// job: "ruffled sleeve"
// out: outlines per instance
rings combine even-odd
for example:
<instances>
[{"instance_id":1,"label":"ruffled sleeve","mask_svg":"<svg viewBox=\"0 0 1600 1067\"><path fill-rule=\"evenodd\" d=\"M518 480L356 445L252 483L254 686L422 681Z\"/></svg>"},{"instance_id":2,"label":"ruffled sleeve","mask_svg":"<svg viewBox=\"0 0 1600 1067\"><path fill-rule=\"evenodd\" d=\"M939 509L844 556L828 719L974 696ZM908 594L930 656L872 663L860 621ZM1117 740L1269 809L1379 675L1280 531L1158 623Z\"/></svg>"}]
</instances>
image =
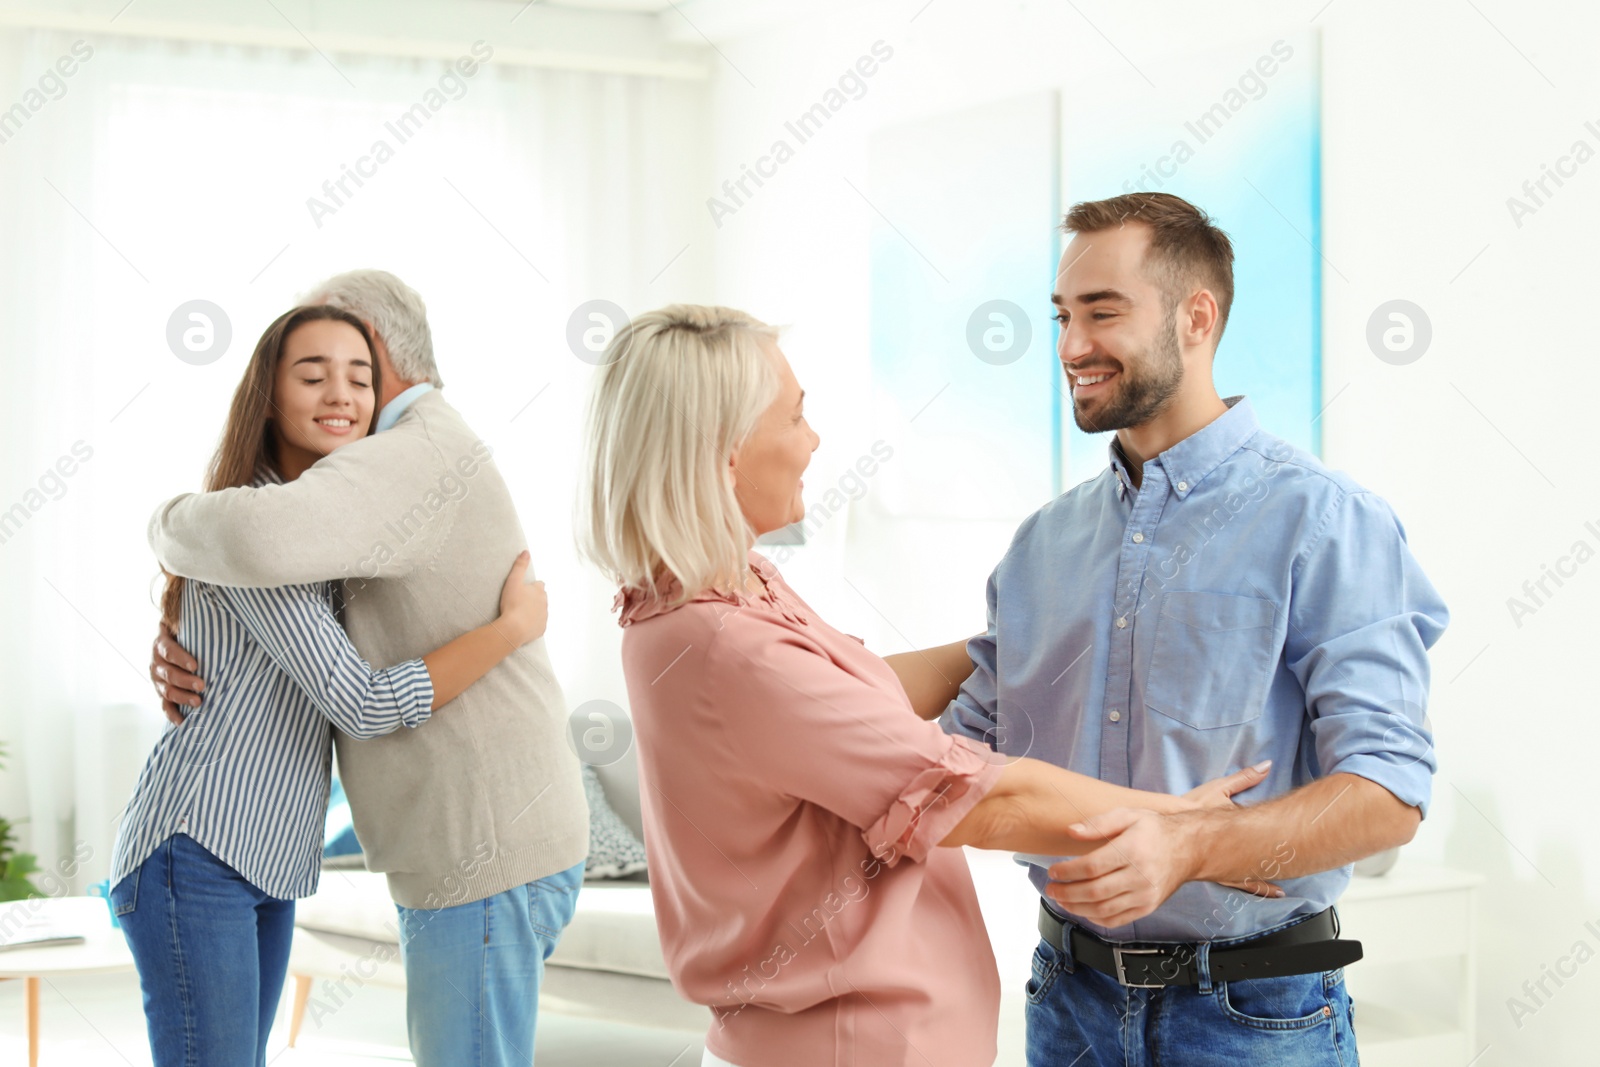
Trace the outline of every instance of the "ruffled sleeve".
<instances>
[{"instance_id":1,"label":"ruffled sleeve","mask_svg":"<svg viewBox=\"0 0 1600 1067\"><path fill-rule=\"evenodd\" d=\"M875 857L891 868L903 857L919 863L943 840L996 784L1004 765L994 752L963 737L951 735L949 748L939 760L916 775L904 788L887 811L862 836Z\"/></svg>"}]
</instances>

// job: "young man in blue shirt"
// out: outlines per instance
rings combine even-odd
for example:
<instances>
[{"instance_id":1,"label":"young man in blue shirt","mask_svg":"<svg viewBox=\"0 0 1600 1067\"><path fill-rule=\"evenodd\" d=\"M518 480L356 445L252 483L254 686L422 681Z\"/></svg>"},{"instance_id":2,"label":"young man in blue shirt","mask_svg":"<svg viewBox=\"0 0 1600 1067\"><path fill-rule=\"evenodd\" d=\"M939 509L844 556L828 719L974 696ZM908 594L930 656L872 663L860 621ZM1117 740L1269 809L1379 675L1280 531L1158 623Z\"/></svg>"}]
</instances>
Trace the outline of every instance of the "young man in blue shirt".
<instances>
[{"instance_id":1,"label":"young man in blue shirt","mask_svg":"<svg viewBox=\"0 0 1600 1067\"><path fill-rule=\"evenodd\" d=\"M988 583L988 630L967 646L976 668L942 718L945 729L1129 787L1179 794L1223 773L1270 758L1272 771L1241 808L1164 816L1118 812L1082 828L1087 855L1027 869L1043 900L1027 1010L1029 1064L1047 1066L1273 1063L1277 1067L1354 1062L1355 1041L1341 967L1359 954L1337 939L1331 906L1348 883L1352 861L1410 840L1426 810L1435 760L1427 723L1428 651L1445 629L1449 614L1408 549L1402 528L1385 501L1260 428L1247 399L1219 397L1211 370L1233 297L1231 242L1200 209L1170 194L1141 193L1075 205L1062 228L1071 235L1052 294L1075 421L1085 432L1116 431L1106 469L1026 519ZM1282 897L1257 896L1219 883L1281 885Z\"/></svg>"}]
</instances>

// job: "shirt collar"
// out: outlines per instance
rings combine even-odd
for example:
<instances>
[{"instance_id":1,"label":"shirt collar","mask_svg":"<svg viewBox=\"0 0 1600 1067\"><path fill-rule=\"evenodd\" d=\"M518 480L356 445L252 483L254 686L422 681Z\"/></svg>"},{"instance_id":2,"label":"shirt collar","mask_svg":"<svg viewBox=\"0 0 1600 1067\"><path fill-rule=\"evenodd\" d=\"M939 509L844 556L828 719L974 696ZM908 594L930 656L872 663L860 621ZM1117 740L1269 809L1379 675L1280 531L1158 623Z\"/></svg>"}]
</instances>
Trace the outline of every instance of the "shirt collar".
<instances>
[{"instance_id":1,"label":"shirt collar","mask_svg":"<svg viewBox=\"0 0 1600 1067\"><path fill-rule=\"evenodd\" d=\"M376 432L382 432L392 427L417 399L434 388L432 382L423 382L412 386L400 393L381 409L377 417Z\"/></svg>"},{"instance_id":2,"label":"shirt collar","mask_svg":"<svg viewBox=\"0 0 1600 1067\"><path fill-rule=\"evenodd\" d=\"M283 481L277 469L267 459L263 458L257 462L251 486L257 488L267 485L282 485Z\"/></svg>"},{"instance_id":3,"label":"shirt collar","mask_svg":"<svg viewBox=\"0 0 1600 1067\"><path fill-rule=\"evenodd\" d=\"M1117 436L1113 433L1110 441L1108 450L1111 456L1111 469L1117 480L1117 489L1119 500L1124 499L1126 494L1133 484L1130 469Z\"/></svg>"},{"instance_id":4,"label":"shirt collar","mask_svg":"<svg viewBox=\"0 0 1600 1067\"><path fill-rule=\"evenodd\" d=\"M1174 491L1181 499L1187 496L1213 471L1259 430L1260 424L1248 399L1241 395L1224 399L1227 410L1209 424L1146 462L1146 466L1158 461L1165 471ZM1114 435L1109 448L1113 473L1118 479L1119 500L1132 486L1132 481L1118 441Z\"/></svg>"}]
</instances>

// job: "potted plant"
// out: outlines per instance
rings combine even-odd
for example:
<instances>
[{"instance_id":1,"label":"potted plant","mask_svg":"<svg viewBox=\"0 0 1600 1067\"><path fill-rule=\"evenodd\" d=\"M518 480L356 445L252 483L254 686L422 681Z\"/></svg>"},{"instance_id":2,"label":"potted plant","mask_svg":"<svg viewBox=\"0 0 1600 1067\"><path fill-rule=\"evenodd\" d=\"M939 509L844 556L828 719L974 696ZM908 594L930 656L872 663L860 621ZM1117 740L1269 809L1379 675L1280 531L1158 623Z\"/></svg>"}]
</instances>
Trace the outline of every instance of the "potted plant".
<instances>
[{"instance_id":1,"label":"potted plant","mask_svg":"<svg viewBox=\"0 0 1600 1067\"><path fill-rule=\"evenodd\" d=\"M30 876L39 869L36 856L16 851L16 838L13 823L0 816L0 902L40 897L44 895L30 880ZM3 758L6 754L4 745L0 743L0 770L4 767Z\"/></svg>"}]
</instances>

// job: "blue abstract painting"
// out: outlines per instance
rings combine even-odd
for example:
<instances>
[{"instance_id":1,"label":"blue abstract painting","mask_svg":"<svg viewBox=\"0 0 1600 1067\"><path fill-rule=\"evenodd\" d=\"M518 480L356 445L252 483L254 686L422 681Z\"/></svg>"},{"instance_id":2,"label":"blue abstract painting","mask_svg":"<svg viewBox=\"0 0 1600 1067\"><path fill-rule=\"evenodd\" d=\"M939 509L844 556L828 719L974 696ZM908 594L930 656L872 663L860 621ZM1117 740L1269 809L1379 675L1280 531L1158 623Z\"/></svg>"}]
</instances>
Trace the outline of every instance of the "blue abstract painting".
<instances>
[{"instance_id":1,"label":"blue abstract painting","mask_svg":"<svg viewBox=\"0 0 1600 1067\"><path fill-rule=\"evenodd\" d=\"M871 235L871 339L874 433L895 447L895 464L880 479L876 502L891 517L1019 520L1052 496L1059 479L1054 464L1057 366L1047 300L1059 250L1059 105L1054 91L988 103L881 129L870 144L868 200L875 215Z\"/></svg>"},{"instance_id":2,"label":"blue abstract painting","mask_svg":"<svg viewBox=\"0 0 1600 1067\"><path fill-rule=\"evenodd\" d=\"M1055 351L1057 333L1049 298L1064 237L1058 230L1066 205L1136 191L1169 191L1203 207L1230 236L1235 248L1235 299L1214 368L1219 391L1249 396L1267 430L1320 454L1321 344L1320 94L1319 43L1316 33L1296 31L1190 56L1170 57L1053 90L974 106L883 128L873 136L866 198L871 208L871 343L875 433L894 444L897 462L882 478L878 503L887 516L1019 521L1053 496L1100 472L1107 461L1106 435L1085 435L1074 426Z\"/></svg>"}]
</instances>

